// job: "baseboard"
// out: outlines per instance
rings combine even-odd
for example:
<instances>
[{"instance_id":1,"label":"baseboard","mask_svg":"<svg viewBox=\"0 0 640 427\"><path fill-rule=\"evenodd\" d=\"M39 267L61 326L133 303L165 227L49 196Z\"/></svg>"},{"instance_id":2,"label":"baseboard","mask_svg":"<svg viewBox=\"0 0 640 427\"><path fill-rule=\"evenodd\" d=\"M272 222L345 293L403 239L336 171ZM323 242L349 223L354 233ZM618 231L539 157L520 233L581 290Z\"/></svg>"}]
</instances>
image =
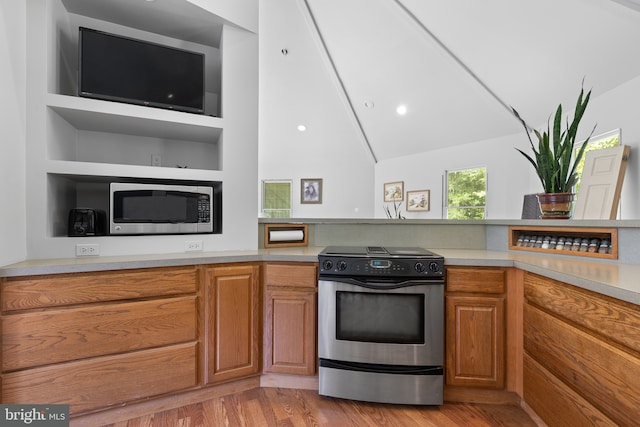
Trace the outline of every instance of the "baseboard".
<instances>
[{"instance_id":1,"label":"baseboard","mask_svg":"<svg viewBox=\"0 0 640 427\"><path fill-rule=\"evenodd\" d=\"M491 404L499 404L520 406L521 402L521 398L514 392L503 390L495 390L465 387L444 386L444 400L447 402L470 403Z\"/></svg>"},{"instance_id":2,"label":"baseboard","mask_svg":"<svg viewBox=\"0 0 640 427\"><path fill-rule=\"evenodd\" d=\"M269 374L263 374L260 379L260 386L263 387L291 388L295 389L318 390L318 376L305 376L282 374L267 373Z\"/></svg>"}]
</instances>

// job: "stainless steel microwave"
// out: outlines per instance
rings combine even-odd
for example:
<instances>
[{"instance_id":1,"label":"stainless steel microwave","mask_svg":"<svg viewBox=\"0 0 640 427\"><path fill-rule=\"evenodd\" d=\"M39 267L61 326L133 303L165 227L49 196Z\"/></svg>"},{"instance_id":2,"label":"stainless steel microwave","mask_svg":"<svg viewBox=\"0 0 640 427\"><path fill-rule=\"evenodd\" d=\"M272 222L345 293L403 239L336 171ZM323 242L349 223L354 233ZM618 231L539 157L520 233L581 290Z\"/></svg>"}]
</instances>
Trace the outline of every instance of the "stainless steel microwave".
<instances>
[{"instance_id":1,"label":"stainless steel microwave","mask_svg":"<svg viewBox=\"0 0 640 427\"><path fill-rule=\"evenodd\" d=\"M177 185L134 183L110 183L110 201L109 230L111 235L164 234L221 233L221 182L216 182L211 185Z\"/></svg>"}]
</instances>

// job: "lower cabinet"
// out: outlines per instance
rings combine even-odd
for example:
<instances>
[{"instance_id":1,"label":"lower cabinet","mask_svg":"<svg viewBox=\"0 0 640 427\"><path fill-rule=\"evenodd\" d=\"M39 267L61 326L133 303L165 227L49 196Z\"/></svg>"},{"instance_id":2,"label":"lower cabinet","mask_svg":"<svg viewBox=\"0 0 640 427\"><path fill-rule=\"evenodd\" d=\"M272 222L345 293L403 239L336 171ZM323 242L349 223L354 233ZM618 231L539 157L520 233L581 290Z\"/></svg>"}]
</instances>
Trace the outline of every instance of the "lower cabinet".
<instances>
[{"instance_id":1,"label":"lower cabinet","mask_svg":"<svg viewBox=\"0 0 640 427\"><path fill-rule=\"evenodd\" d=\"M204 379L207 384L217 383L254 375L260 374L261 344L261 321L260 268L258 264L244 263L243 264L210 266L202 268L204 288L204 318L203 327L205 344L204 349Z\"/></svg>"},{"instance_id":2,"label":"lower cabinet","mask_svg":"<svg viewBox=\"0 0 640 427\"><path fill-rule=\"evenodd\" d=\"M197 384L197 343L191 342L121 354L88 359L12 372L4 373L2 379L2 403L30 403L69 404L71 415L98 409L102 409L172 392L176 392L193 387Z\"/></svg>"},{"instance_id":3,"label":"lower cabinet","mask_svg":"<svg viewBox=\"0 0 640 427\"><path fill-rule=\"evenodd\" d=\"M264 305L264 372L305 375L315 375L316 369L317 280L317 269L316 264L296 263L267 263L264 267L264 282L265 286Z\"/></svg>"},{"instance_id":4,"label":"lower cabinet","mask_svg":"<svg viewBox=\"0 0 640 427\"><path fill-rule=\"evenodd\" d=\"M573 286L531 273L524 273L524 400L548 426L638 425L640 401L640 306L600 295Z\"/></svg>"},{"instance_id":5,"label":"lower cabinet","mask_svg":"<svg viewBox=\"0 0 640 427\"><path fill-rule=\"evenodd\" d=\"M504 269L498 268L466 267L448 267L446 273L446 290L445 297L446 305L445 334L446 340L445 385L499 389L505 386L505 311L506 273Z\"/></svg>"},{"instance_id":6,"label":"lower cabinet","mask_svg":"<svg viewBox=\"0 0 640 427\"><path fill-rule=\"evenodd\" d=\"M0 318L2 334L2 403L26 404L30 403L69 404L72 415L183 390L197 386L198 358L197 323L198 287L196 267L185 267L148 269L8 278L3 279L0 297L2 308Z\"/></svg>"}]
</instances>

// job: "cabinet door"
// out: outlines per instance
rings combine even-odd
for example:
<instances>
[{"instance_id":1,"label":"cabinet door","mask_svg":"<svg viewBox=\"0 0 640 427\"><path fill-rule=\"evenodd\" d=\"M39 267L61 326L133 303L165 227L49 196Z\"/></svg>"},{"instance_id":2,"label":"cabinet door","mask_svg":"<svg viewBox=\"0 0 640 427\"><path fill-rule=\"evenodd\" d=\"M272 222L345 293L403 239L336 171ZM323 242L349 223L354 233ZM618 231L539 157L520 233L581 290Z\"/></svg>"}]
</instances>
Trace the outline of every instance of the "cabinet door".
<instances>
[{"instance_id":1,"label":"cabinet door","mask_svg":"<svg viewBox=\"0 0 640 427\"><path fill-rule=\"evenodd\" d=\"M268 372L306 375L314 375L316 363L316 292L267 288L265 292L265 342L264 371Z\"/></svg>"},{"instance_id":2,"label":"cabinet door","mask_svg":"<svg viewBox=\"0 0 640 427\"><path fill-rule=\"evenodd\" d=\"M260 304L259 269L258 265L244 264L221 267L210 267L205 270L205 323L204 327L205 337L205 381L210 384L260 373Z\"/></svg>"},{"instance_id":3,"label":"cabinet door","mask_svg":"<svg viewBox=\"0 0 640 427\"><path fill-rule=\"evenodd\" d=\"M446 300L446 385L471 386L487 388L504 388L504 306L505 302L504 297L447 295Z\"/></svg>"}]
</instances>

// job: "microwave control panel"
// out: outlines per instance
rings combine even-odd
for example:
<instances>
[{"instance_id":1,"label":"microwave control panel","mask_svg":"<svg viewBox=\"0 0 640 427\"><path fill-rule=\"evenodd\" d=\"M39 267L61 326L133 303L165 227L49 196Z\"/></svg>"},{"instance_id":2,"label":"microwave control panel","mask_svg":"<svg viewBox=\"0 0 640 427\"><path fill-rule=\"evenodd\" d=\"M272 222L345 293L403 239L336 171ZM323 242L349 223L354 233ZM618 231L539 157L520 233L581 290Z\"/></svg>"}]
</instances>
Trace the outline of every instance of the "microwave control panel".
<instances>
[{"instance_id":1,"label":"microwave control panel","mask_svg":"<svg viewBox=\"0 0 640 427\"><path fill-rule=\"evenodd\" d=\"M202 195L198 200L198 223L210 223L210 200L208 196Z\"/></svg>"}]
</instances>

